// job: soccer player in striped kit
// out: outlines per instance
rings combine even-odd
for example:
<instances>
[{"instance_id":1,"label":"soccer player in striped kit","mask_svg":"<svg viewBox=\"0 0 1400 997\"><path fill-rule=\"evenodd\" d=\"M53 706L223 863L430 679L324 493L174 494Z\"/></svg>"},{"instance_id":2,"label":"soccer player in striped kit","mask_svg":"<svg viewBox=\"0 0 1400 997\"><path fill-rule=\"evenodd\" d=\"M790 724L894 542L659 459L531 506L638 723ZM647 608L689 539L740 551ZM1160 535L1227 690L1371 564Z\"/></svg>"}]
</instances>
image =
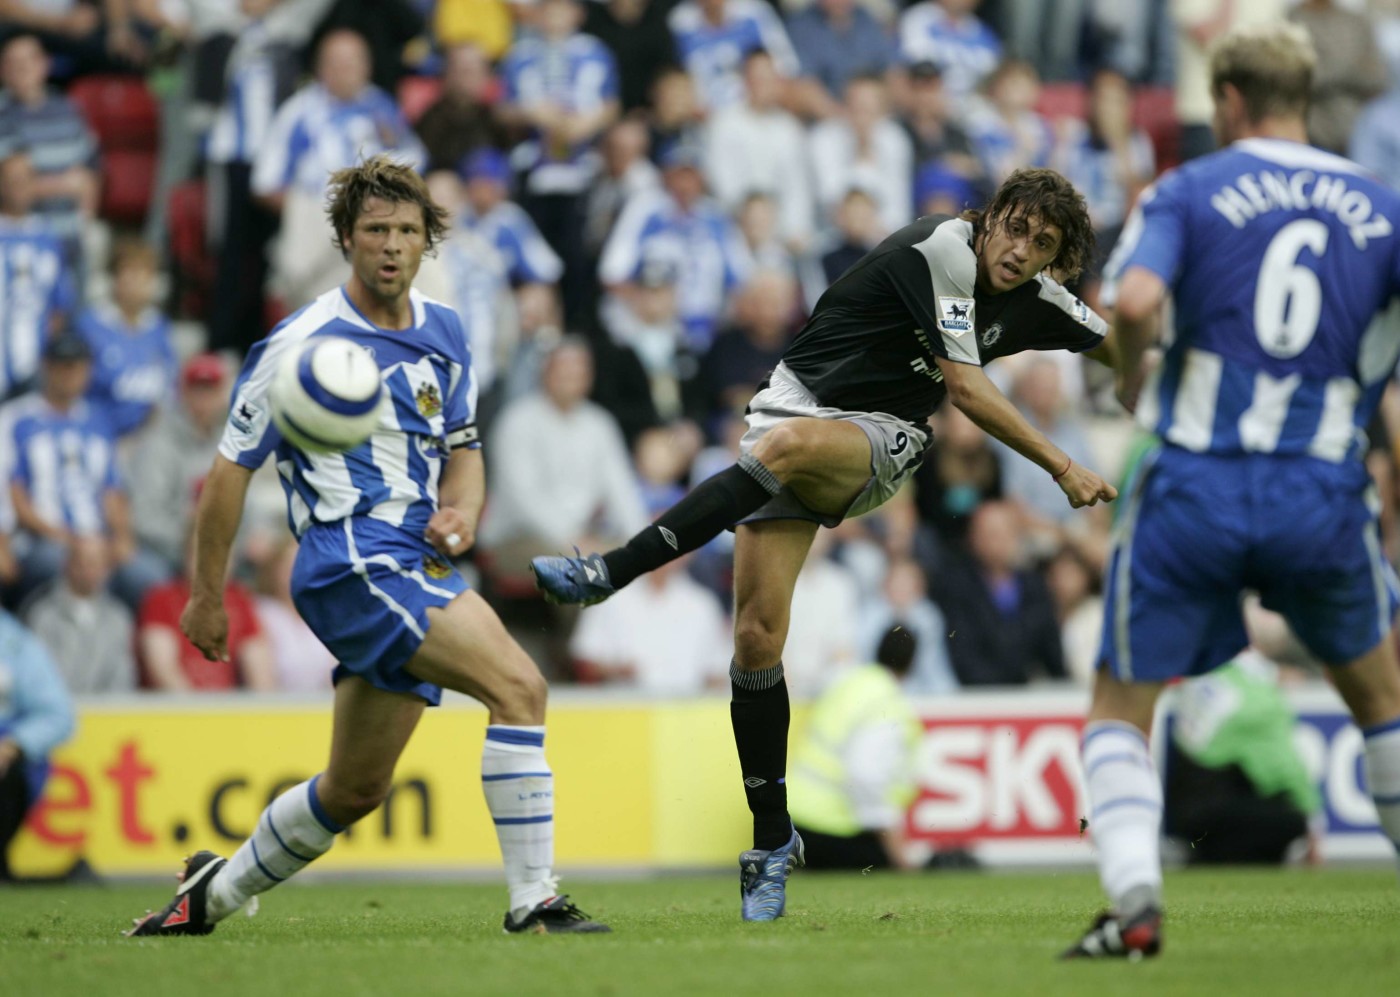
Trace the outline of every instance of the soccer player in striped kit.
<instances>
[{"instance_id":1,"label":"soccer player in striped kit","mask_svg":"<svg viewBox=\"0 0 1400 997\"><path fill-rule=\"evenodd\" d=\"M462 325L453 311L411 289L421 258L442 235L446 219L413 169L380 155L332 175L328 214L353 273L349 281L288 318L251 351L234 391L227 429L199 501L193 592L180 624L192 643L212 659L226 655L227 623L220 594L250 477L274 451L300 547L291 584L297 609L338 660L330 762L323 772L276 798L263 813L252 836L227 860L203 850L188 860L177 895L164 909L139 920L131 935L207 934L223 919L329 850L339 832L377 808L389 790L394 767L427 705L437 703L444 687L475 697L490 710L480 772L502 850L510 899L504 925L507 932L606 932L557 891L553 873L553 781L544 753L546 682L485 602L470 589L449 561L471 547L484 494L482 458L475 424L476 387ZM270 418L267 389L283 355L317 334L346 337L372 350L392 399L370 441L342 454L307 454L283 441Z\"/></svg>"},{"instance_id":2,"label":"soccer player in striped kit","mask_svg":"<svg viewBox=\"0 0 1400 997\"><path fill-rule=\"evenodd\" d=\"M1400 196L1354 163L1308 146L1304 122L1316 59L1304 29L1284 23L1232 33L1213 52L1211 70L1216 130L1224 148L1164 176L1142 196L1110 261L1107 274L1120 350L1118 396L1163 443L1143 461L1127 491L1108 572L1101 661L1083 741L1083 763L1102 884L1113 904L1065 957L1152 956L1161 948L1162 878L1158 847L1163 793L1146 745L1156 700L1164 682L1222 666L1248 644L1240 606L1242 589L1255 589L1321 661L1364 734L1366 776L1384 832L1400 851L1400 676L1392 630L1397 601L1397 580L1379 545L1376 494L1363 461L1365 429L1400 358ZM1161 332L1163 362L1148 376L1141 360L1159 333L1161 307L1172 296L1175 326Z\"/></svg>"}]
</instances>

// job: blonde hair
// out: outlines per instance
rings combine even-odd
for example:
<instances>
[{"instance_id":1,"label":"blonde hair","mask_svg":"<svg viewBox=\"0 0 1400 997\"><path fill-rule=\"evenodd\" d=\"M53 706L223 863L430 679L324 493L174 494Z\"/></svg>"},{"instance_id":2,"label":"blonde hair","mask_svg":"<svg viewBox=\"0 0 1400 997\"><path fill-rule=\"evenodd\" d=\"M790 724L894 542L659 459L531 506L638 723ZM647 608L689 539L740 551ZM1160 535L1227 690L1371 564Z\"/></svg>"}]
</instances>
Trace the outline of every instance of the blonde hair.
<instances>
[{"instance_id":1,"label":"blonde hair","mask_svg":"<svg viewBox=\"0 0 1400 997\"><path fill-rule=\"evenodd\" d=\"M1307 112L1317 58L1311 39L1302 26L1287 21L1233 30L1221 40L1211 54L1211 86L1213 94L1220 96L1226 83L1232 86L1241 94L1249 120L1256 122L1271 116L1303 116Z\"/></svg>"},{"instance_id":2,"label":"blonde hair","mask_svg":"<svg viewBox=\"0 0 1400 997\"><path fill-rule=\"evenodd\" d=\"M394 203L414 203L422 207L427 251L431 251L447 230L449 213L434 201L422 177L411 167L396 161L386 154L378 154L357 165L337 171L330 176L326 212L335 234L335 244L348 259L345 246L366 203L371 197Z\"/></svg>"}]
</instances>

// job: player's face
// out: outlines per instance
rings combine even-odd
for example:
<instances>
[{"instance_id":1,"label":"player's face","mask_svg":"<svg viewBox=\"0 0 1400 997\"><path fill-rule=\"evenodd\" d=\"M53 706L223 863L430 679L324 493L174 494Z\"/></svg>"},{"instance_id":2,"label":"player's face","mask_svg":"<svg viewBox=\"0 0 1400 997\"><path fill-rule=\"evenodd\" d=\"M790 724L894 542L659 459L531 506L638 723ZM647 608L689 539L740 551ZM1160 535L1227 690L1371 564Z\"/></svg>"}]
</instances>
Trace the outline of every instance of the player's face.
<instances>
[{"instance_id":1,"label":"player's face","mask_svg":"<svg viewBox=\"0 0 1400 997\"><path fill-rule=\"evenodd\" d=\"M391 202L372 197L367 199L350 235L347 246L353 271L366 288L382 300L394 300L407 293L418 270L426 245L426 231L423 208L414 202Z\"/></svg>"},{"instance_id":2,"label":"player's face","mask_svg":"<svg viewBox=\"0 0 1400 997\"><path fill-rule=\"evenodd\" d=\"M985 291L996 294L1012 290L1031 279L1054 260L1062 245L1063 234L1058 226L1044 222L1035 216L1014 215L991 225L984 235L978 256L978 285Z\"/></svg>"}]
</instances>

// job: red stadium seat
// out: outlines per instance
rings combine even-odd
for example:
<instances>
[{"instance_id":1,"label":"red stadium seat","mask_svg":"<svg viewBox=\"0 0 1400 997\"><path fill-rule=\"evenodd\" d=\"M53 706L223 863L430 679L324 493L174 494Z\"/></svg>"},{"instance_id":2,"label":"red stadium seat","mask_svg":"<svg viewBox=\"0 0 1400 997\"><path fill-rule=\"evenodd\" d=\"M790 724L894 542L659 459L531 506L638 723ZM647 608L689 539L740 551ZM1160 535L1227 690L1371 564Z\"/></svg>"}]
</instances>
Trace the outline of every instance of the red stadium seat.
<instances>
[{"instance_id":1,"label":"red stadium seat","mask_svg":"<svg viewBox=\"0 0 1400 997\"><path fill-rule=\"evenodd\" d=\"M1138 87L1135 94L1133 115L1135 124L1145 130L1152 139L1159 171L1175 165L1179 162L1180 124L1176 114L1174 89L1166 86Z\"/></svg>"},{"instance_id":2,"label":"red stadium seat","mask_svg":"<svg viewBox=\"0 0 1400 997\"><path fill-rule=\"evenodd\" d=\"M158 142L159 130L159 116L157 104L143 81L137 77L97 75L77 78L70 87L68 95L79 108L95 133L103 150L121 149L155 151Z\"/></svg>"},{"instance_id":3,"label":"red stadium seat","mask_svg":"<svg viewBox=\"0 0 1400 997\"><path fill-rule=\"evenodd\" d=\"M153 150L112 149L103 152L101 158L101 177L102 191L99 211L102 217L121 224L140 225L144 220L151 201L157 166L157 156Z\"/></svg>"},{"instance_id":4,"label":"red stadium seat","mask_svg":"<svg viewBox=\"0 0 1400 997\"><path fill-rule=\"evenodd\" d=\"M1081 84L1073 82L1044 84L1041 88L1036 110L1050 119L1069 117L1083 119L1087 116L1088 102L1086 88Z\"/></svg>"},{"instance_id":5,"label":"red stadium seat","mask_svg":"<svg viewBox=\"0 0 1400 997\"><path fill-rule=\"evenodd\" d=\"M217 262L208 249L206 187L204 180L192 180L178 184L171 190L168 206L168 234L175 307L178 316L192 318L206 316L215 279Z\"/></svg>"},{"instance_id":6,"label":"red stadium seat","mask_svg":"<svg viewBox=\"0 0 1400 997\"><path fill-rule=\"evenodd\" d=\"M422 115L439 97L441 90L441 82L437 77L411 75L403 77L398 86L397 98L400 108L410 124L415 124Z\"/></svg>"}]
</instances>

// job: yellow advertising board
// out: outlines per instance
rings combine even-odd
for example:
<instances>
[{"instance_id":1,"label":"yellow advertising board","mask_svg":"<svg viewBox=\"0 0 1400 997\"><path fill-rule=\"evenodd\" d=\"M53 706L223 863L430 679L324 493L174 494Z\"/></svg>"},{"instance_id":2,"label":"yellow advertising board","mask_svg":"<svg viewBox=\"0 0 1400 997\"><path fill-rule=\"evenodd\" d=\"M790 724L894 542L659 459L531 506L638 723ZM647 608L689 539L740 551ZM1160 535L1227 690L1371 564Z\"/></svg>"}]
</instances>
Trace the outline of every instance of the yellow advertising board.
<instances>
[{"instance_id":1,"label":"yellow advertising board","mask_svg":"<svg viewBox=\"0 0 1400 997\"><path fill-rule=\"evenodd\" d=\"M323 769L331 740L328 705L280 704L250 699L199 706L165 704L83 708L76 737L55 754L51 780L10 853L18 875L57 875L82 857L102 874L169 873L191 851L205 847L226 854L245 838L270 798ZM747 842L749 826L725 701L717 699L685 704L556 703L551 706L546 747L556 778L556 861L563 868L682 867L728 864ZM478 765L487 715L479 707L451 705L428 711L400 762L387 804L344 835L317 868L346 870L493 869L501 862L481 790Z\"/></svg>"}]
</instances>

